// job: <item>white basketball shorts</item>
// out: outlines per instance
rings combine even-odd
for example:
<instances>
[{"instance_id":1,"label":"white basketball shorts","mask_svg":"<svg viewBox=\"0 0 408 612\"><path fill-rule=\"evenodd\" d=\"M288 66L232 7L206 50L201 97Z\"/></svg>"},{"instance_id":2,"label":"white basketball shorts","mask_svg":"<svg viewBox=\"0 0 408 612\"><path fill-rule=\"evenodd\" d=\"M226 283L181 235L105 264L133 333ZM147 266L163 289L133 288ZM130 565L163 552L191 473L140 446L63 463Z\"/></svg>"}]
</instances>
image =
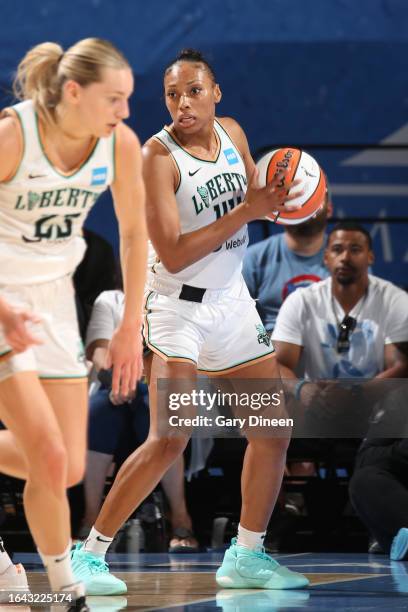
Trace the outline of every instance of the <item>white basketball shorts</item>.
<instances>
[{"instance_id":1,"label":"white basketball shorts","mask_svg":"<svg viewBox=\"0 0 408 612\"><path fill-rule=\"evenodd\" d=\"M206 290L182 285L178 282L160 281L150 275L148 282L149 289L145 296L145 309L143 335L145 344L154 352L167 361L193 362L201 373L209 375L222 375L247 366L258 360L268 359L275 350L256 310L255 302L251 297L242 276L231 288L223 290ZM185 299L180 299L181 294Z\"/></svg>"},{"instance_id":2,"label":"white basketball shorts","mask_svg":"<svg viewBox=\"0 0 408 612\"><path fill-rule=\"evenodd\" d=\"M42 345L34 345L22 353L14 354L5 339L3 331L0 324L0 382L18 372L31 371L37 372L39 377L46 380L82 382L87 373L83 344L79 334L72 280L70 276L66 276L60 279L36 285L24 286L0 286L0 294L8 304L17 309L29 310L41 318L41 324L28 324L30 331L42 341Z\"/></svg>"}]
</instances>

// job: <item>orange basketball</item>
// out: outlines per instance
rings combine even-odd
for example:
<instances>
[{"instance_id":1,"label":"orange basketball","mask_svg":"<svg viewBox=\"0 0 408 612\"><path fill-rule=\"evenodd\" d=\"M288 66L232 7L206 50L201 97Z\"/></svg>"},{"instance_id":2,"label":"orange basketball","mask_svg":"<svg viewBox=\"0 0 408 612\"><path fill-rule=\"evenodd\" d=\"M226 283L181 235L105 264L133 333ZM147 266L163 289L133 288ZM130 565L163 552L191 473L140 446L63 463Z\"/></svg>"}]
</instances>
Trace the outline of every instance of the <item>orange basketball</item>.
<instances>
[{"instance_id":1,"label":"orange basketball","mask_svg":"<svg viewBox=\"0 0 408 612\"><path fill-rule=\"evenodd\" d=\"M305 151L292 147L286 147L271 151L263 155L257 164L259 171L259 185L264 186L272 181L281 170L285 171L279 186L285 186L296 180L300 180L299 184L292 188L295 191L303 191L302 195L290 201L287 205L302 205L299 209L286 212L272 213L267 219L280 224L300 224L313 217L324 205L327 187L324 173L315 159Z\"/></svg>"}]
</instances>

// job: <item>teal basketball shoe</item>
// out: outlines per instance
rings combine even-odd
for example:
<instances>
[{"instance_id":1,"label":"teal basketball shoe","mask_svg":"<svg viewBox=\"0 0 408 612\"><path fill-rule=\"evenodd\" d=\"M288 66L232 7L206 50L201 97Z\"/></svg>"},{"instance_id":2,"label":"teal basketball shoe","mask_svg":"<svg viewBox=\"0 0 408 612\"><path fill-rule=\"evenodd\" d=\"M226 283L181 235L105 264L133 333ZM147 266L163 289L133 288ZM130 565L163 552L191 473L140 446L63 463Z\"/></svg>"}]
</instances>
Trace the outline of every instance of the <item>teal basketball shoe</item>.
<instances>
[{"instance_id":1,"label":"teal basketball shoe","mask_svg":"<svg viewBox=\"0 0 408 612\"><path fill-rule=\"evenodd\" d=\"M245 547L236 545L236 538L232 538L231 545L226 551L223 562L216 574L216 581L218 585L224 588L234 588L245 589L249 588L262 589L293 589L305 587L309 585L309 580L301 574L293 571L281 565L265 552L263 548L258 551L251 550Z\"/></svg>"},{"instance_id":2,"label":"teal basketball shoe","mask_svg":"<svg viewBox=\"0 0 408 612\"><path fill-rule=\"evenodd\" d=\"M393 539L390 552L390 559L394 561L402 560L407 558L408 554L408 528L401 528Z\"/></svg>"},{"instance_id":3,"label":"teal basketball shoe","mask_svg":"<svg viewBox=\"0 0 408 612\"><path fill-rule=\"evenodd\" d=\"M83 543L78 543L73 549L71 553L71 561L74 577L78 580L84 583L87 595L97 595L101 596L108 595L121 595L127 593L127 587L124 581L121 580L110 573L108 565L103 558L83 550Z\"/></svg>"}]
</instances>

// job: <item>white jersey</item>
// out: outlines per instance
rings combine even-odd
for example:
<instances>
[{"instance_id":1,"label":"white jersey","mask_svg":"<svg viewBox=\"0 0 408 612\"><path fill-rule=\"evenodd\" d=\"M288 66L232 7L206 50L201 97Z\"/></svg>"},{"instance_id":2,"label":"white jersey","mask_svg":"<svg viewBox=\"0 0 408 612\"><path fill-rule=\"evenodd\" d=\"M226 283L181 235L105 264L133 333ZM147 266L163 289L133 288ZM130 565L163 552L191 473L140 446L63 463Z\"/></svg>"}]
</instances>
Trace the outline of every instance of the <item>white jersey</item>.
<instances>
[{"instance_id":1,"label":"white jersey","mask_svg":"<svg viewBox=\"0 0 408 612\"><path fill-rule=\"evenodd\" d=\"M63 174L50 163L42 146L38 128L38 119L32 101L28 100L13 106L21 125L24 140L23 155L16 173L9 181L0 183L0 285L36 284L51 281L73 272L82 258L86 247L82 235L82 227L86 217L99 195L111 184L114 178L114 135L99 139L90 155L77 171L68 175Z\"/></svg>"},{"instance_id":2,"label":"white jersey","mask_svg":"<svg viewBox=\"0 0 408 612\"><path fill-rule=\"evenodd\" d=\"M213 161L203 160L190 154L177 143L165 127L155 137L171 154L179 170L179 184L175 195L178 207L181 231L184 234L197 230L210 224L229 212L244 200L247 182L244 162L237 148L221 125L215 120L214 128L219 144L217 159ZM201 288L224 288L234 284L241 273L242 262L248 241L247 225L245 225L213 252L178 273L170 274L158 259L151 269L157 279L177 279L182 283Z\"/></svg>"}]
</instances>

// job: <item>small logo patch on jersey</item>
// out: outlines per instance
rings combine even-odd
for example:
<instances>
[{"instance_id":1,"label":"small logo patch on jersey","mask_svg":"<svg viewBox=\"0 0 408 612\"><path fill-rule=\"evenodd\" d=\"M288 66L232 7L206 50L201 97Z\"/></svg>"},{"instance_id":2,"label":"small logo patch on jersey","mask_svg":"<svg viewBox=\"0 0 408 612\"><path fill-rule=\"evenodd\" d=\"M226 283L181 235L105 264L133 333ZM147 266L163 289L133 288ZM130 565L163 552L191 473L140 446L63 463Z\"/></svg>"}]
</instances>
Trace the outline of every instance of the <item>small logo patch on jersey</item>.
<instances>
[{"instance_id":1,"label":"small logo patch on jersey","mask_svg":"<svg viewBox=\"0 0 408 612\"><path fill-rule=\"evenodd\" d=\"M91 186L103 185L106 184L108 169L106 166L104 167L94 168L92 171L92 175Z\"/></svg>"},{"instance_id":2,"label":"small logo patch on jersey","mask_svg":"<svg viewBox=\"0 0 408 612\"><path fill-rule=\"evenodd\" d=\"M207 188L203 186L199 187L197 187L197 191L199 194L204 204L208 209L209 205L209 194Z\"/></svg>"},{"instance_id":3,"label":"small logo patch on jersey","mask_svg":"<svg viewBox=\"0 0 408 612\"><path fill-rule=\"evenodd\" d=\"M257 339L259 344L264 344L269 347L270 345L270 338L268 333L265 328L262 324L255 325L258 335Z\"/></svg>"},{"instance_id":4,"label":"small logo patch on jersey","mask_svg":"<svg viewBox=\"0 0 408 612\"><path fill-rule=\"evenodd\" d=\"M47 176L44 174L39 174L29 173L28 178L31 179L43 178Z\"/></svg>"},{"instance_id":5,"label":"small logo patch on jersey","mask_svg":"<svg viewBox=\"0 0 408 612\"><path fill-rule=\"evenodd\" d=\"M28 202L27 205L28 210L33 210L38 202L41 200L41 196L37 193L32 191L29 191L27 197Z\"/></svg>"},{"instance_id":6,"label":"small logo patch on jersey","mask_svg":"<svg viewBox=\"0 0 408 612\"><path fill-rule=\"evenodd\" d=\"M188 173L190 177L195 175L198 171L199 172L200 169L201 171L201 167L199 168L194 171L189 171Z\"/></svg>"},{"instance_id":7,"label":"small logo patch on jersey","mask_svg":"<svg viewBox=\"0 0 408 612\"><path fill-rule=\"evenodd\" d=\"M234 164L238 163L238 158L233 148L230 148L223 151L223 152L229 165L234 165Z\"/></svg>"}]
</instances>

